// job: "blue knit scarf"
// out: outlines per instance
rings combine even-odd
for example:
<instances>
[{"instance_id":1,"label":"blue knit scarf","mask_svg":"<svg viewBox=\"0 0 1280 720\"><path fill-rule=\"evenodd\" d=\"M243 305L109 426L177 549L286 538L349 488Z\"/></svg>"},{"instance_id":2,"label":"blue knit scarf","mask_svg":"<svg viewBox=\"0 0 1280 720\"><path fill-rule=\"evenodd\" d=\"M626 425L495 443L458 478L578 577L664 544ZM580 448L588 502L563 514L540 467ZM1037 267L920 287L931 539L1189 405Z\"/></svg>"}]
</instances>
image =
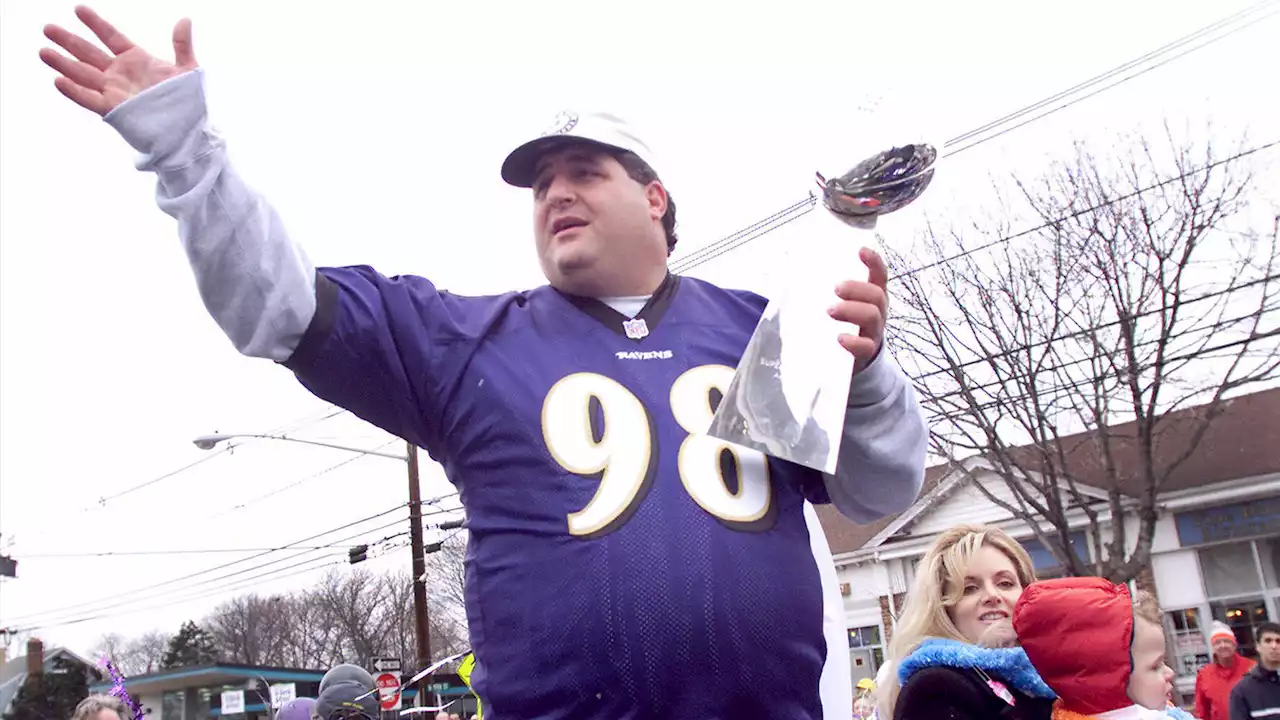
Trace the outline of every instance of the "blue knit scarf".
<instances>
[{"instance_id":1,"label":"blue knit scarf","mask_svg":"<svg viewBox=\"0 0 1280 720\"><path fill-rule=\"evenodd\" d=\"M915 672L930 667L948 667L960 669L979 669L994 674L1009 686L1029 696L1056 699L1056 695L1040 677L1021 648L982 648L975 645L944 639L931 638L924 640L915 651L901 662L898 671L899 683L904 685Z\"/></svg>"}]
</instances>

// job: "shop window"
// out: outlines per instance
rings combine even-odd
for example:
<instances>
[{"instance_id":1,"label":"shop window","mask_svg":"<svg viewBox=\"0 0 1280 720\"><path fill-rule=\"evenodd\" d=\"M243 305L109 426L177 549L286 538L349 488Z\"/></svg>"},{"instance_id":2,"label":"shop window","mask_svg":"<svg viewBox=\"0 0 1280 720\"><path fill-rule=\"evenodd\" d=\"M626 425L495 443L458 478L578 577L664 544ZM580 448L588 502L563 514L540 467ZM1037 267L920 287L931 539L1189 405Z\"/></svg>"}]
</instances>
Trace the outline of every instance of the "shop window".
<instances>
[{"instance_id":1,"label":"shop window","mask_svg":"<svg viewBox=\"0 0 1280 720\"><path fill-rule=\"evenodd\" d=\"M185 702L185 690L175 690L162 693L161 716L160 720L184 720Z\"/></svg>"},{"instance_id":2,"label":"shop window","mask_svg":"<svg viewBox=\"0 0 1280 720\"><path fill-rule=\"evenodd\" d=\"M1240 653L1247 657L1256 658L1254 639L1257 626L1270 619L1264 592L1277 587L1276 562L1279 558L1275 538L1255 541L1237 542L1202 548L1197 551L1205 590L1213 618L1227 624L1235 634Z\"/></svg>"},{"instance_id":3,"label":"shop window","mask_svg":"<svg viewBox=\"0 0 1280 720\"><path fill-rule=\"evenodd\" d=\"M212 718L213 700L213 689L206 687L201 687L196 690L196 718Z\"/></svg>"},{"instance_id":4,"label":"shop window","mask_svg":"<svg viewBox=\"0 0 1280 720\"><path fill-rule=\"evenodd\" d=\"M1254 640L1257 626L1269 620L1265 602L1260 598L1229 601L1211 601L1210 606L1214 618L1227 624L1235 634L1240 654L1250 658L1257 658Z\"/></svg>"},{"instance_id":5,"label":"shop window","mask_svg":"<svg viewBox=\"0 0 1280 720\"><path fill-rule=\"evenodd\" d=\"M1251 542L1242 542L1208 547L1198 550L1200 565L1206 591L1209 597L1226 597L1260 592L1262 588Z\"/></svg>"},{"instance_id":6,"label":"shop window","mask_svg":"<svg viewBox=\"0 0 1280 720\"><path fill-rule=\"evenodd\" d=\"M1265 588L1269 590L1280 589L1280 538L1269 538L1255 542Z\"/></svg>"}]
</instances>

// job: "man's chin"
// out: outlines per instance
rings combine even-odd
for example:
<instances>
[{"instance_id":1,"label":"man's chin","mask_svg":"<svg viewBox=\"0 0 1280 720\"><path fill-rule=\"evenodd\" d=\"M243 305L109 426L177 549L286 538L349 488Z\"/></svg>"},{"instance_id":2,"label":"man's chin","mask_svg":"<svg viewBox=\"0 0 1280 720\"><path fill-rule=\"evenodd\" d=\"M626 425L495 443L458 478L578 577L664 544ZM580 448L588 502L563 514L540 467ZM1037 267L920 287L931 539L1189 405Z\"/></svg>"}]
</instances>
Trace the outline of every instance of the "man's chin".
<instances>
[{"instance_id":1,"label":"man's chin","mask_svg":"<svg viewBox=\"0 0 1280 720\"><path fill-rule=\"evenodd\" d=\"M576 253L572 255L564 254L555 258L543 268L549 282L553 287L568 293L589 296L597 295L596 288L598 280L594 258L586 254Z\"/></svg>"}]
</instances>

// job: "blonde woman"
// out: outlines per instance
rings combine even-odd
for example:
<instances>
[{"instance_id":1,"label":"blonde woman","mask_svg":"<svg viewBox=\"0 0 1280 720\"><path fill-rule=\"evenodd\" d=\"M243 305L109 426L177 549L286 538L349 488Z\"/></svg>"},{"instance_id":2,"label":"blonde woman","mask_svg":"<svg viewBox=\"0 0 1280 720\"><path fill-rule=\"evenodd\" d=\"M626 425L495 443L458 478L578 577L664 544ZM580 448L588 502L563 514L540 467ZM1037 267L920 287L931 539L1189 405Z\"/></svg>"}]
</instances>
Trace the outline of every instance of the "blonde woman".
<instances>
[{"instance_id":1,"label":"blonde woman","mask_svg":"<svg viewBox=\"0 0 1280 720\"><path fill-rule=\"evenodd\" d=\"M943 532L923 557L889 646L887 670L878 686L878 714L881 720L1016 720L1049 720L1054 693L1045 685L1013 638L1011 622L1015 606L1024 588L1035 580L1031 560L1025 550L1001 529L963 524Z\"/></svg>"},{"instance_id":2,"label":"blonde woman","mask_svg":"<svg viewBox=\"0 0 1280 720\"><path fill-rule=\"evenodd\" d=\"M134 720L132 710L119 698L113 695L105 694L97 694L89 696L80 702L74 711L71 720Z\"/></svg>"}]
</instances>

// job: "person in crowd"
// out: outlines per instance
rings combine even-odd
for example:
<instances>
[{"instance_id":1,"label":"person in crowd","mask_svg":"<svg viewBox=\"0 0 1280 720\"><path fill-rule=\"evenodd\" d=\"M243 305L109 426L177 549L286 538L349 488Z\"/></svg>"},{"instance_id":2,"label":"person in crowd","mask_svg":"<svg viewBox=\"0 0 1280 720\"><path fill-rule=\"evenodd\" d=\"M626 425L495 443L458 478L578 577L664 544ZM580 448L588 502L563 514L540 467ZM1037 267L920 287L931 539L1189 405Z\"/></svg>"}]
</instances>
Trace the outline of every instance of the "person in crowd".
<instances>
[{"instance_id":1,"label":"person in crowd","mask_svg":"<svg viewBox=\"0 0 1280 720\"><path fill-rule=\"evenodd\" d=\"M1259 656L1257 664L1236 683L1229 696L1229 720L1256 720L1260 718L1280 718L1280 678L1276 675L1280 667L1280 623L1266 622L1256 627L1255 644Z\"/></svg>"},{"instance_id":2,"label":"person in crowd","mask_svg":"<svg viewBox=\"0 0 1280 720\"><path fill-rule=\"evenodd\" d=\"M326 672L321 681L318 693L321 694L332 685L340 683L355 683L369 690L375 688L375 682L370 672L361 666L349 663L342 663L334 666Z\"/></svg>"},{"instance_id":3,"label":"person in crowd","mask_svg":"<svg viewBox=\"0 0 1280 720\"><path fill-rule=\"evenodd\" d=\"M961 524L942 533L922 558L889 646L886 671L877 689L877 716L883 720L1048 720L1054 695L1033 668L1022 649L1014 646L1011 621L1016 603L1025 588L1035 580L1032 562L1024 547L999 528Z\"/></svg>"},{"instance_id":4,"label":"person in crowd","mask_svg":"<svg viewBox=\"0 0 1280 720\"><path fill-rule=\"evenodd\" d=\"M663 169L635 129L611 114L565 112L550 129L514 146L496 175L527 194L532 236L526 246L548 280L542 287L485 296L460 296L417 274L389 277L367 266L318 267L289 233L278 212L236 172L225 141L212 125L189 20L174 27L174 62L149 54L88 7L75 12L102 45L53 25L44 31L65 53L46 47L39 56L60 74L54 85L72 102L101 117L140 153L137 166L156 175L156 203L177 220L177 232L207 309L241 354L279 362L314 394L429 452L459 491L467 516L467 615L477 660L471 684L489 718L628 717L685 713L701 717L732 717L752 709L759 717L812 720L850 711L851 679L836 574L813 504L828 504L862 524L908 508L922 485L929 432L915 391L885 345L888 269L881 255L867 248L812 320L833 319L828 342L852 355L837 462L831 474L723 443L704 434L767 305L767 298L672 273L667 262L677 242L676 206L660 177ZM441 198L421 198L424 240L433 253L465 250L473 223L453 215ZM455 173L457 169L431 166L414 174Z\"/></svg>"},{"instance_id":5,"label":"person in crowd","mask_svg":"<svg viewBox=\"0 0 1280 720\"><path fill-rule=\"evenodd\" d=\"M320 692L316 701L315 716L321 720L381 720L381 711L379 698L358 681L345 680L331 683Z\"/></svg>"},{"instance_id":6,"label":"person in crowd","mask_svg":"<svg viewBox=\"0 0 1280 720\"><path fill-rule=\"evenodd\" d=\"M1230 627L1219 621L1213 621L1209 641L1212 657L1212 661L1197 673L1194 697L1195 716L1201 720L1229 720L1229 699L1231 691L1237 683L1257 663L1239 654L1236 636Z\"/></svg>"},{"instance_id":7,"label":"person in crowd","mask_svg":"<svg viewBox=\"0 0 1280 720\"><path fill-rule=\"evenodd\" d=\"M134 720L132 712L126 703L114 695L104 694L91 694L79 703L73 713L71 720Z\"/></svg>"},{"instance_id":8,"label":"person in crowd","mask_svg":"<svg viewBox=\"0 0 1280 720\"><path fill-rule=\"evenodd\" d=\"M1169 702L1174 674L1165 661L1166 643L1160 619L1160 612L1153 596L1143 591L1132 597L1127 586L1096 577L1070 577L1039 582L1026 589L1015 607L1013 626L1019 642L1041 677L1058 696L1052 712L1052 720L1083 720L1090 717L1105 720L1192 720L1192 716Z\"/></svg>"},{"instance_id":9,"label":"person in crowd","mask_svg":"<svg viewBox=\"0 0 1280 720\"><path fill-rule=\"evenodd\" d=\"M874 691L875 683L871 678L863 678L856 683L853 710L853 717L857 720L866 720L873 717L875 713Z\"/></svg>"},{"instance_id":10,"label":"person in crowd","mask_svg":"<svg viewBox=\"0 0 1280 720\"><path fill-rule=\"evenodd\" d=\"M309 698L296 698L283 704L278 710L275 716L275 720L312 720L316 705L315 699Z\"/></svg>"}]
</instances>

